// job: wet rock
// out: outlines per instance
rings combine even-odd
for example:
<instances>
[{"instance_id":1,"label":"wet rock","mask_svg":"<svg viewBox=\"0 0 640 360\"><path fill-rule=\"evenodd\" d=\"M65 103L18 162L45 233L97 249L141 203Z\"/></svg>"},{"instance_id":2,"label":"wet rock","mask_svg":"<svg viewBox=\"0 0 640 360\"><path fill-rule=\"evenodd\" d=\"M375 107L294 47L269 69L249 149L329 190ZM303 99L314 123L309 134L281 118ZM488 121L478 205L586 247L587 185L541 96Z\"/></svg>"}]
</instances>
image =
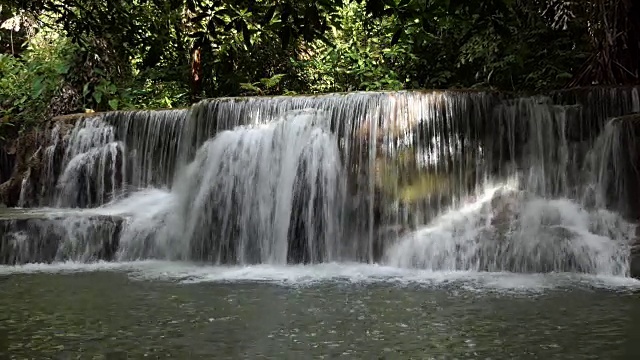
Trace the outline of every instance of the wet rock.
<instances>
[{"instance_id":1,"label":"wet rock","mask_svg":"<svg viewBox=\"0 0 640 360\"><path fill-rule=\"evenodd\" d=\"M18 206L22 186L24 182L28 182L32 186L38 182L40 175L41 155L45 138L38 129L32 129L13 141L9 152L14 155L11 171L5 170L11 176L0 185L0 201L11 207Z\"/></svg>"},{"instance_id":2,"label":"wet rock","mask_svg":"<svg viewBox=\"0 0 640 360\"><path fill-rule=\"evenodd\" d=\"M100 260L110 261L115 259L124 218L114 216L92 215L78 213L66 214L52 214L11 210L4 210L0 215L0 264L50 263L56 261L69 261L88 262Z\"/></svg>"},{"instance_id":3,"label":"wet rock","mask_svg":"<svg viewBox=\"0 0 640 360\"><path fill-rule=\"evenodd\" d=\"M15 164L15 153L11 153L11 149L5 148L5 146L0 146L0 184L6 181L10 178L13 171L13 168Z\"/></svg>"},{"instance_id":4,"label":"wet rock","mask_svg":"<svg viewBox=\"0 0 640 360\"><path fill-rule=\"evenodd\" d=\"M637 226L635 232L635 237L636 239L634 243L631 248L630 255L629 264L630 276L634 278L640 279L640 226Z\"/></svg>"},{"instance_id":5,"label":"wet rock","mask_svg":"<svg viewBox=\"0 0 640 360\"><path fill-rule=\"evenodd\" d=\"M379 227L376 232L376 236L374 238L373 249L373 258L375 262L378 262L384 258L385 250L393 246L401 237L410 233L413 229L406 225L400 224L396 224L392 225L388 225Z\"/></svg>"},{"instance_id":6,"label":"wet rock","mask_svg":"<svg viewBox=\"0 0 640 360\"><path fill-rule=\"evenodd\" d=\"M630 258L630 276L637 279L640 279L640 246L638 245L637 245L632 248Z\"/></svg>"}]
</instances>

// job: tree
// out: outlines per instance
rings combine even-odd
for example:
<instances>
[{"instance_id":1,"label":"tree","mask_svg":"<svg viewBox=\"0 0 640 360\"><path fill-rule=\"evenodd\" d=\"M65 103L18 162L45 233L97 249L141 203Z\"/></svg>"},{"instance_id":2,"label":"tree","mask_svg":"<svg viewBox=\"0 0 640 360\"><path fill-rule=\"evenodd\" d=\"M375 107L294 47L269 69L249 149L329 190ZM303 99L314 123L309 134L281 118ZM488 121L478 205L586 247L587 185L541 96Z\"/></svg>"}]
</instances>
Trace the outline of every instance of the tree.
<instances>
[{"instance_id":1,"label":"tree","mask_svg":"<svg viewBox=\"0 0 640 360\"><path fill-rule=\"evenodd\" d=\"M325 0L314 2L286 0L112 0L16 0L0 8L0 45L3 53L1 73L6 91L2 92L3 119L27 118L28 109L36 109L43 116L87 109L99 110L184 106L205 97L338 91L425 88L471 88L522 91L537 91L566 86L637 83L639 71L640 6L629 0L489 0ZM45 43L30 40L45 33L56 39L57 51ZM57 69L42 64L43 57L57 65ZM24 25L25 19L29 19L31 32ZM30 84L15 79L30 78Z\"/></svg>"}]
</instances>

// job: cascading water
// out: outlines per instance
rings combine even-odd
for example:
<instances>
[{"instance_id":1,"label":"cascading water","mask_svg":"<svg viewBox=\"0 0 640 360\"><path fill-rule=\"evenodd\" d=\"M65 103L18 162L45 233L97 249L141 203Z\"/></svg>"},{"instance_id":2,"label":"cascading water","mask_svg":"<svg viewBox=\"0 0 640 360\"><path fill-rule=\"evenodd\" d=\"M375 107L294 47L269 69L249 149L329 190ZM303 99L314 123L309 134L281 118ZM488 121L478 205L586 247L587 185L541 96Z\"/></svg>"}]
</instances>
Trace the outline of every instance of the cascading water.
<instances>
[{"instance_id":1,"label":"cascading water","mask_svg":"<svg viewBox=\"0 0 640 360\"><path fill-rule=\"evenodd\" d=\"M143 111L115 112L79 119L68 133L63 136L61 127L68 127L68 124L56 124L49 133L49 144L44 150L42 175L44 179L41 185L40 206L73 207L85 208L100 206L130 190L137 190L148 187L169 187L175 173L177 151L184 122L190 112L186 110L169 110L167 111ZM30 187L25 186L20 197L28 198Z\"/></svg>"},{"instance_id":2,"label":"cascading water","mask_svg":"<svg viewBox=\"0 0 640 360\"><path fill-rule=\"evenodd\" d=\"M636 114L625 117L614 118L607 123L600 137L596 140L592 149L588 154L588 169L591 182L584 196L584 201L600 208L613 208L631 218L640 218L640 209L633 206L633 202L628 200L638 198L640 194L638 191L637 180L640 176L640 165L638 155L639 145L637 141L640 131L640 118Z\"/></svg>"},{"instance_id":3,"label":"cascading water","mask_svg":"<svg viewBox=\"0 0 640 360\"><path fill-rule=\"evenodd\" d=\"M223 132L204 144L196 154L195 159L175 181L169 215L164 213L164 225L156 223L137 224L129 230L135 234L154 233L151 237L130 236L125 231L121 252L123 258L143 258L151 255L172 258L206 260L216 263L260 263L315 262L337 259L340 234L341 210L343 206L342 171L336 136L329 132L327 117L313 112L292 113L281 120L254 127L245 127ZM151 226L144 231L138 226ZM139 242L151 238L151 242Z\"/></svg>"},{"instance_id":4,"label":"cascading water","mask_svg":"<svg viewBox=\"0 0 640 360\"><path fill-rule=\"evenodd\" d=\"M566 271L616 275L628 274L628 254L634 228L606 207L621 208L614 203L593 199L606 193L602 186L621 188L602 177L613 155L594 156L615 148L599 132L608 116L630 113L638 104L638 91L597 93L602 109L563 92L548 98L524 98L505 100L496 94L465 92L426 92L358 93L310 97L241 98L204 101L187 110L152 112L116 112L78 121L70 135L52 147L65 149L62 171L47 171L47 180L57 185L54 206L94 208L85 210L125 218L118 236L118 260L148 259L193 260L221 264L286 263L340 261L383 262L390 265L442 270L505 271L529 272ZM486 183L503 184L499 190L486 191ZM55 163L55 150L44 149L51 161Z\"/></svg>"},{"instance_id":5,"label":"cascading water","mask_svg":"<svg viewBox=\"0 0 640 360\"><path fill-rule=\"evenodd\" d=\"M182 132L186 121L190 114L188 110L164 110L162 111L135 111L107 113L103 115L104 121L113 127L117 137L125 147L126 159L123 176L125 184L129 187L135 189L150 187L162 188L170 186L176 173L178 149L180 145Z\"/></svg>"},{"instance_id":6,"label":"cascading water","mask_svg":"<svg viewBox=\"0 0 640 360\"><path fill-rule=\"evenodd\" d=\"M508 177L516 173L522 177L522 181L528 191L544 196L570 196L570 184L577 184L569 178L571 173L580 171L578 167L568 168L572 160L568 142L567 129L567 111L565 107L551 104L548 98L521 98L496 107L495 119L499 122L500 132L498 138L503 140L499 146L497 165L502 166L501 175ZM504 166L505 162L512 166Z\"/></svg>"},{"instance_id":7,"label":"cascading water","mask_svg":"<svg viewBox=\"0 0 640 360\"><path fill-rule=\"evenodd\" d=\"M464 206L454 207L425 227L402 238L387 252L385 260L388 264L437 270L540 272L575 272L616 275L627 275L629 270L629 251L635 235L635 227L616 214L605 210L605 203L581 202L585 193L594 192L593 184L607 183L602 177L613 159L607 158L594 165L592 158L594 151L605 156L614 145L606 139L610 137L609 130L595 141L596 146L592 152L585 151L584 144L570 143L569 124L581 120L572 116L571 108L555 105L545 98L523 98L497 105L494 119L499 127L499 143L490 161L499 165L494 180L513 184L490 188ZM600 189L595 189L598 198L610 198ZM593 177L593 171L599 172L599 177Z\"/></svg>"},{"instance_id":8,"label":"cascading water","mask_svg":"<svg viewBox=\"0 0 640 360\"><path fill-rule=\"evenodd\" d=\"M119 216L107 216L97 213L76 211L43 209L45 210L11 212L7 213L0 212L0 264L18 264L36 262L69 261L89 262L101 260L114 260L118 244L118 239L124 219Z\"/></svg>"},{"instance_id":9,"label":"cascading water","mask_svg":"<svg viewBox=\"0 0 640 360\"><path fill-rule=\"evenodd\" d=\"M113 129L99 117L82 120L63 140L65 148L60 175L55 188L54 199L54 205L58 207L93 207L103 204L115 194L121 181L118 164L122 162L122 144L116 140ZM46 170L50 175L54 170L54 156L59 144L55 135L54 143L46 149ZM57 136L57 128L53 133Z\"/></svg>"},{"instance_id":10,"label":"cascading water","mask_svg":"<svg viewBox=\"0 0 640 360\"><path fill-rule=\"evenodd\" d=\"M82 117L67 131L70 126L66 120L56 123L49 132L47 145L42 152L42 165L39 188L32 180L30 174L34 169L30 168L22 183L18 205L26 207L35 196L37 202L46 209L44 213L18 212L17 217L10 212L6 215L0 214L1 229L0 236L0 263L14 263L62 261L89 261L113 259L119 243L124 218L139 214L123 208L116 203L133 192L131 199L138 199L141 204L147 203L135 192L148 186L165 186L165 180L173 178L174 172L171 146L177 149L179 138L175 137L182 128L181 122L188 114L187 110L149 112L118 112ZM69 211L63 208L82 208L86 209ZM21 218L25 216L34 217L28 221ZM52 205L63 210L46 208Z\"/></svg>"}]
</instances>

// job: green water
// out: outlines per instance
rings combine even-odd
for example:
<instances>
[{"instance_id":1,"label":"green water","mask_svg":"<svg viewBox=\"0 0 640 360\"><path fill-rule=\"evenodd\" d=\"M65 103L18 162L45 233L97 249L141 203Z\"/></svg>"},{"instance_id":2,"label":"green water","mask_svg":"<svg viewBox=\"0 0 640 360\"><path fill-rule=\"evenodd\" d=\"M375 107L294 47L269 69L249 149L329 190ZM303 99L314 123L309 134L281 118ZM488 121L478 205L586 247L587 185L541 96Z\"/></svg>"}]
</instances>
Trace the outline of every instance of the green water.
<instances>
[{"instance_id":1,"label":"green water","mask_svg":"<svg viewBox=\"0 0 640 360\"><path fill-rule=\"evenodd\" d=\"M133 276L128 271L99 271L67 273L25 273L5 271L0 280L0 359L141 359L145 358L210 359L552 359L640 359L640 296L630 289L593 286L588 282L565 282L557 286L539 286L540 277L507 279L507 286L488 287L473 281L441 281L438 286L384 281L346 281L332 280L294 284L247 280L183 283L188 277L146 278ZM527 279L535 280L529 291L513 284ZM497 277L495 283L506 282Z\"/></svg>"}]
</instances>

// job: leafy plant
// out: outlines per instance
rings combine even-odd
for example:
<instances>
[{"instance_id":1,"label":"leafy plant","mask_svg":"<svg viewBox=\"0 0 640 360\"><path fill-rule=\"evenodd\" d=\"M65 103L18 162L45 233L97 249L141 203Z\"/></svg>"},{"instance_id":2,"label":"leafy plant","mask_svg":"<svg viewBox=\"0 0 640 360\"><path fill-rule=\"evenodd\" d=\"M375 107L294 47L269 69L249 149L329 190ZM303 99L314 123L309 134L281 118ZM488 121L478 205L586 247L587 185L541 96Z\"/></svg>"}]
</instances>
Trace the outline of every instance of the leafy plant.
<instances>
[{"instance_id":1,"label":"leafy plant","mask_svg":"<svg viewBox=\"0 0 640 360\"><path fill-rule=\"evenodd\" d=\"M638 81L638 42L640 6L628 0L591 0L582 2L559 0L324 0L313 2L285 0L172 0L168 1L24 0L3 4L0 12L0 62L0 128L16 131L42 118L87 109L99 111L139 108L183 107L204 97L389 90L417 88L466 88L529 91L595 83L632 83Z\"/></svg>"},{"instance_id":2,"label":"leafy plant","mask_svg":"<svg viewBox=\"0 0 640 360\"><path fill-rule=\"evenodd\" d=\"M278 88L285 74L277 74L269 78L264 78L260 79L260 81L252 83L241 83L240 85L243 90L247 90L250 94L265 95L272 93L279 93Z\"/></svg>"},{"instance_id":3,"label":"leafy plant","mask_svg":"<svg viewBox=\"0 0 640 360\"><path fill-rule=\"evenodd\" d=\"M36 121L45 116L49 107L51 98L60 90L65 78L70 71L74 48L67 40L54 33L43 31L29 41L21 58L6 54L0 54L0 105L0 116L4 125L16 122L25 123Z\"/></svg>"}]
</instances>

